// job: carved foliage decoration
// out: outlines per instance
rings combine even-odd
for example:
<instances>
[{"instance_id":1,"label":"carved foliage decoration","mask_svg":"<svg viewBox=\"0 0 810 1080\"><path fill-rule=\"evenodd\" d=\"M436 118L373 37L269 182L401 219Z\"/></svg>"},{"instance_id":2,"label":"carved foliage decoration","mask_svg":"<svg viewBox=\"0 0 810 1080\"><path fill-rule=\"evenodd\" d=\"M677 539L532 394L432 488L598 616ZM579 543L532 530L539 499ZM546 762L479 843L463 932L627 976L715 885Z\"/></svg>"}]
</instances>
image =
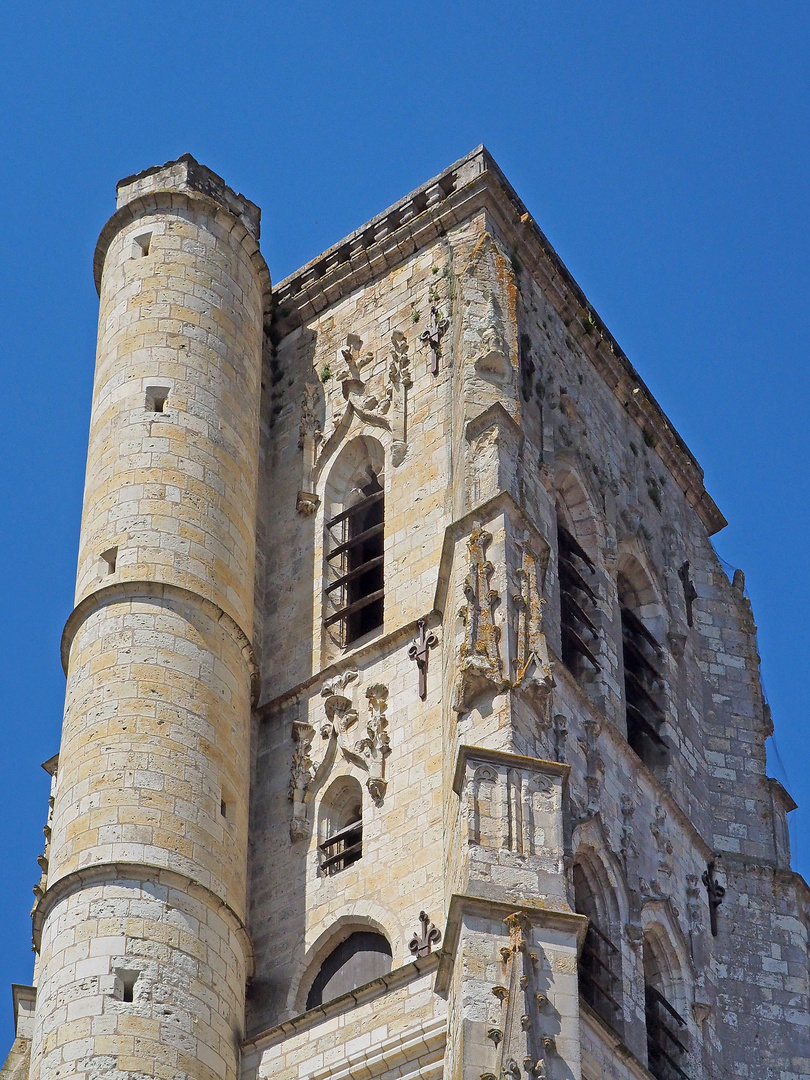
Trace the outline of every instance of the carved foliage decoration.
<instances>
[{"instance_id":1,"label":"carved foliage decoration","mask_svg":"<svg viewBox=\"0 0 810 1080\"><path fill-rule=\"evenodd\" d=\"M313 475L317 452L322 439L322 431L318 411L320 389L317 384L307 383L301 401L301 414L298 447L303 452L302 471L302 485L298 495L297 508L300 513L308 516L316 510L320 499L314 494Z\"/></svg>"},{"instance_id":2,"label":"carved foliage decoration","mask_svg":"<svg viewBox=\"0 0 810 1080\"><path fill-rule=\"evenodd\" d=\"M375 684L367 688L366 693L370 714L366 726L366 732L356 745L362 756L364 765L369 774L366 784L373 800L378 806L382 801L388 784L384 776L385 760L390 753L390 742L387 730L387 720L385 714L387 707L388 688L382 684Z\"/></svg>"},{"instance_id":3,"label":"carved foliage decoration","mask_svg":"<svg viewBox=\"0 0 810 1080\"><path fill-rule=\"evenodd\" d=\"M319 754L314 751L315 729L307 722L297 721L293 724L294 748L289 793L294 806L290 832L293 840L306 838L310 831L309 808L309 794L316 781L322 781L334 757L333 748L339 749L345 759L368 773L366 785L375 804L380 805L386 791L385 762L391 751L386 718L388 688L380 683L367 687L368 716L363 733L356 729L360 717L354 706L350 687L359 677L356 669L348 669L324 683L321 692L324 702L325 717L320 726L321 748Z\"/></svg>"},{"instance_id":4,"label":"carved foliage decoration","mask_svg":"<svg viewBox=\"0 0 810 1080\"><path fill-rule=\"evenodd\" d=\"M474 697L488 687L502 689L504 684L499 646L500 632L494 622L494 608L499 599L498 593L490 588L490 581L494 568L486 557L486 550L491 541L491 535L482 528L479 522L474 522L467 545L469 556L469 570L464 587L466 601L459 613L464 622L464 638L459 655L459 668L453 707L457 712L465 711Z\"/></svg>"},{"instance_id":5,"label":"carved foliage decoration","mask_svg":"<svg viewBox=\"0 0 810 1080\"><path fill-rule=\"evenodd\" d=\"M404 459L407 449L408 394L412 384L409 345L404 334L395 329L391 335L387 356L381 372L373 351L362 349L362 339L352 333L348 335L334 362L334 370L324 382L327 404L326 429L322 434L319 427L311 436L307 393L302 407L301 438L299 445L304 452L304 493L313 491L315 481L323 464L346 436L355 416L364 426L391 432L392 464L397 468ZM319 389L313 384L313 392Z\"/></svg>"},{"instance_id":6,"label":"carved foliage decoration","mask_svg":"<svg viewBox=\"0 0 810 1080\"><path fill-rule=\"evenodd\" d=\"M503 1080L546 1080L549 1076L549 1060L556 1051L555 1038L543 1033L543 1013L549 1009L549 1001L539 984L541 957L530 946L531 927L527 917L517 912L505 920L509 931L510 943L501 949L503 982L492 988L493 1003L487 1025L487 1036L493 1044L495 1063L493 1071L481 1073L482 1079Z\"/></svg>"},{"instance_id":7,"label":"carved foliage decoration","mask_svg":"<svg viewBox=\"0 0 810 1080\"><path fill-rule=\"evenodd\" d=\"M395 330L392 335L388 373L389 380L388 391L393 404L392 413L392 463L396 468L403 462L407 451L407 415L408 393L412 384L408 343L403 333Z\"/></svg>"},{"instance_id":8,"label":"carved foliage decoration","mask_svg":"<svg viewBox=\"0 0 810 1080\"><path fill-rule=\"evenodd\" d=\"M586 737L579 740L580 744L585 756L586 766L586 773L585 778L587 797L587 815L593 815L599 810L600 802L600 796L605 769L604 760L598 750L598 738L601 733L601 723L595 720L584 720L583 725Z\"/></svg>"},{"instance_id":9,"label":"carved foliage decoration","mask_svg":"<svg viewBox=\"0 0 810 1080\"><path fill-rule=\"evenodd\" d=\"M462 286L465 300L465 354L468 359L468 371L485 382L499 384L514 391L517 350L516 328L517 324L516 304L517 288L514 271L509 257L490 233L486 232L481 237L474 248Z\"/></svg>"},{"instance_id":10,"label":"carved foliage decoration","mask_svg":"<svg viewBox=\"0 0 810 1080\"><path fill-rule=\"evenodd\" d=\"M551 690L555 685L545 637L542 630L542 615L545 602L541 594L540 568L537 556L529 545L527 535L522 546L522 561L518 574L520 589L514 600L517 611L517 642L514 685L530 690L544 703L548 698Z\"/></svg>"},{"instance_id":11,"label":"carved foliage decoration","mask_svg":"<svg viewBox=\"0 0 810 1080\"><path fill-rule=\"evenodd\" d=\"M315 774L315 766L311 757L312 743L314 731L311 725L297 721L293 723L293 739L294 743L293 758L289 788L289 796L293 804L293 815L290 827L290 834L293 841L306 838L309 833L309 823L306 797Z\"/></svg>"}]
</instances>

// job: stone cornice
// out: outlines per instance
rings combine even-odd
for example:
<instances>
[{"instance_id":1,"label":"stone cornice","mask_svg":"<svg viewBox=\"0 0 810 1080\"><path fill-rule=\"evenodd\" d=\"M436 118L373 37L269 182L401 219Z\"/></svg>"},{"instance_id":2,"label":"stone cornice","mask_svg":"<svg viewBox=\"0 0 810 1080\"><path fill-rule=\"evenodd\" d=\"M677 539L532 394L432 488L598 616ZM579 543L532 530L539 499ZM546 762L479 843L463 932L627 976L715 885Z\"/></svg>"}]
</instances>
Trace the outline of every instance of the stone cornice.
<instances>
[{"instance_id":1,"label":"stone cornice","mask_svg":"<svg viewBox=\"0 0 810 1080\"><path fill-rule=\"evenodd\" d=\"M120 582L96 590L83 598L68 617L62 635L60 649L63 671L67 675L72 642L79 627L90 614L110 604L146 597L153 598L173 598L189 601L202 610L214 621L220 623L236 641L244 658L250 675L251 701L254 705L258 702L260 690L260 674L258 662L251 642L246 633L231 616L211 600L181 586L170 583L134 579Z\"/></svg>"},{"instance_id":2,"label":"stone cornice","mask_svg":"<svg viewBox=\"0 0 810 1080\"><path fill-rule=\"evenodd\" d=\"M523 768L561 777L564 786L567 782L570 771L570 765L539 758L531 757L501 750L496 750L474 745L463 744L459 746L452 784L453 791L457 794L461 793L467 760L470 758L508 767Z\"/></svg>"},{"instance_id":3,"label":"stone cornice","mask_svg":"<svg viewBox=\"0 0 810 1080\"><path fill-rule=\"evenodd\" d=\"M526 917L532 925L572 934L576 938L577 954L582 948L589 923L588 918L571 910L544 906L541 902L531 903L524 902L518 903L485 899L467 894L453 893L450 899L435 988L437 993L445 994L449 988L463 916L468 914L474 917L504 920L516 912Z\"/></svg>"},{"instance_id":4,"label":"stone cornice","mask_svg":"<svg viewBox=\"0 0 810 1080\"><path fill-rule=\"evenodd\" d=\"M362 985L330 1001L291 1018L246 1040L241 1044L243 1053L254 1049L260 1051L272 1046L295 1034L313 1027L330 1018L342 1014L412 982L417 979L436 970L440 961L440 953L433 952L428 955L410 962L376 979Z\"/></svg>"},{"instance_id":5,"label":"stone cornice","mask_svg":"<svg viewBox=\"0 0 810 1080\"><path fill-rule=\"evenodd\" d=\"M244 921L227 902L211 890L186 874L155 864L116 861L99 863L71 872L56 880L36 903L32 912L32 934L34 946L39 953L43 925L53 905L64 898L84 888L112 881L135 881L162 884L179 889L189 895L202 897L209 906L213 906L230 925L242 944L246 966L246 977L251 979L255 966L255 956L251 938Z\"/></svg>"},{"instance_id":6,"label":"stone cornice","mask_svg":"<svg viewBox=\"0 0 810 1080\"><path fill-rule=\"evenodd\" d=\"M278 284L272 292L276 308L274 332L279 339L351 291L401 264L405 259L481 210L489 212L520 262L536 280L587 357L617 397L628 414L655 445L656 450L711 535L726 526L726 520L704 488L702 469L560 258L484 146L480 146Z\"/></svg>"},{"instance_id":7,"label":"stone cornice","mask_svg":"<svg viewBox=\"0 0 810 1080\"><path fill-rule=\"evenodd\" d=\"M101 282L105 259L112 240L119 231L139 218L149 214L170 213L181 207L205 211L221 222L245 250L252 262L261 288L265 321L269 318L273 303L272 286L268 267L260 250L258 240L239 218L214 198L201 192L169 190L151 192L138 197L120 207L103 226L94 252L93 270L97 293L101 294Z\"/></svg>"}]
</instances>

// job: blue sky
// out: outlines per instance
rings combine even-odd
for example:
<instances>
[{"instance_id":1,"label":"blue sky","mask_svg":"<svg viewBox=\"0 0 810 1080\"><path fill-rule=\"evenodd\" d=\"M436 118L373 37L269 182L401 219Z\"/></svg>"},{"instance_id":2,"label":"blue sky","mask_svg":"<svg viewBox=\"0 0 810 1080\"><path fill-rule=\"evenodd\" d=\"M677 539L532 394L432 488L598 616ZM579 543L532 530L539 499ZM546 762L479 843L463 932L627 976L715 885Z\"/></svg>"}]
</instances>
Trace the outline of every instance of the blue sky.
<instances>
[{"instance_id":1,"label":"blue sky","mask_svg":"<svg viewBox=\"0 0 810 1080\"><path fill-rule=\"evenodd\" d=\"M810 878L810 790L806 753L810 586L805 554L808 523L808 215L810 5L790 2L542 2L276 3L6 3L0 13L4 57L0 71L0 355L5 396L0 544L4 597L0 650L0 781L6 794L6 828L0 831L0 1060L12 1038L9 983L31 979L30 908L47 807L48 779L38 766L58 749L64 690L58 641L72 601L98 309L90 265L97 233L114 208L115 183L121 177L189 151L263 207L263 249L276 282L482 141L487 146L705 469L707 486L731 524L715 540L725 561L745 570L759 630L763 674L777 729L771 769L802 805L792 816L794 865Z\"/></svg>"}]
</instances>

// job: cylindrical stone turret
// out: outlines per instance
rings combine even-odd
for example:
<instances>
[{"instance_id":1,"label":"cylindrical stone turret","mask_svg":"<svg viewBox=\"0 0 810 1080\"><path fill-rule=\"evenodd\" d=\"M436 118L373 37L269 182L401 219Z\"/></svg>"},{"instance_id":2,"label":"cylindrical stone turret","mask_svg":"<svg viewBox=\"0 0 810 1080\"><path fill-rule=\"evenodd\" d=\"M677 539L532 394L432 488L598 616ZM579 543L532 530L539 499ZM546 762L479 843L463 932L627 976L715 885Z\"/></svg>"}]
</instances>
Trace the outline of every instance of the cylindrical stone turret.
<instances>
[{"instance_id":1,"label":"cylindrical stone turret","mask_svg":"<svg viewBox=\"0 0 810 1080\"><path fill-rule=\"evenodd\" d=\"M117 212L102 231L95 262L100 318L75 607L64 632L63 655L68 681L46 890L34 913L35 940L41 949L31 1076L37 1080L137 1076L215 1080L235 1079L251 956L245 921L251 701L258 679L252 648L256 500L263 317L271 282L258 248L259 210L188 156L119 183Z\"/></svg>"}]
</instances>

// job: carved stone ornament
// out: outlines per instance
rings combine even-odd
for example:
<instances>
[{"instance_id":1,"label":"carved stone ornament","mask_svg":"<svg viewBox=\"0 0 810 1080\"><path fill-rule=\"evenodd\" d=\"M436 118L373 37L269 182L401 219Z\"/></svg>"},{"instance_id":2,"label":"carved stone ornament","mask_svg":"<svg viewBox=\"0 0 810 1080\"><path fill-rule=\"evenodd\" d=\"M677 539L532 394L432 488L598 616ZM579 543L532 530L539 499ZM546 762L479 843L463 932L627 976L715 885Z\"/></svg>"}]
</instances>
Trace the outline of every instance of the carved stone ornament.
<instances>
[{"instance_id":1,"label":"carved stone ornament","mask_svg":"<svg viewBox=\"0 0 810 1080\"><path fill-rule=\"evenodd\" d=\"M322 747L317 756L313 750L315 730L310 724L300 721L293 722L294 748L289 793L293 806L293 817L290 830L293 841L309 837L311 825L309 818L310 791L316 779L320 781L331 766L333 744L339 748L345 759L368 773L366 785L375 804L380 805L386 791L385 762L390 752L386 715L388 688L381 684L374 684L366 689L369 712L365 733L359 738L353 739L353 730L360 720L348 687L359 678L357 670L349 669L324 683L321 691L326 717L319 727Z\"/></svg>"},{"instance_id":2,"label":"carved stone ornament","mask_svg":"<svg viewBox=\"0 0 810 1080\"><path fill-rule=\"evenodd\" d=\"M449 320L442 316L437 306L431 305L428 326L420 336L420 340L425 344L429 345L432 351L431 375L438 376L441 351L441 340L449 327Z\"/></svg>"},{"instance_id":3,"label":"carved stone ornament","mask_svg":"<svg viewBox=\"0 0 810 1080\"><path fill-rule=\"evenodd\" d=\"M359 740L351 741L350 730L358 721L358 713L353 707L352 699L346 695L347 686L358 678L358 671L351 669L326 682L321 692L325 700L326 720L321 729L322 737L329 739L334 738L345 759L361 767L369 773L366 785L375 804L380 804L388 784L384 778L385 758L390 754L389 737L386 730L387 686L376 684L367 688L366 693L370 711L365 733Z\"/></svg>"},{"instance_id":4,"label":"carved stone ornament","mask_svg":"<svg viewBox=\"0 0 810 1080\"><path fill-rule=\"evenodd\" d=\"M434 946L440 943L442 935L440 930L430 920L425 911L421 911L419 917L421 927L419 932L415 933L408 945L410 952L417 958L425 957L430 954Z\"/></svg>"},{"instance_id":5,"label":"carved stone ornament","mask_svg":"<svg viewBox=\"0 0 810 1080\"><path fill-rule=\"evenodd\" d=\"M514 598L518 615L516 668L513 686L521 686L532 693L544 704L548 700L551 690L555 684L545 636L542 630L542 614L545 601L542 596L539 575L538 558L529 545L527 533L522 548L522 564L518 572L520 591Z\"/></svg>"},{"instance_id":6,"label":"carved stone ornament","mask_svg":"<svg viewBox=\"0 0 810 1080\"><path fill-rule=\"evenodd\" d=\"M586 808L589 817L598 812L600 805L600 797L605 769L604 760L598 750L598 739L602 729L601 722L594 720L584 720L583 725L585 733L585 738L580 738L579 742L585 756L586 766L585 780L587 796Z\"/></svg>"},{"instance_id":7,"label":"carved stone ornament","mask_svg":"<svg viewBox=\"0 0 810 1080\"><path fill-rule=\"evenodd\" d=\"M391 432L392 463L396 468L404 460L407 448L408 393L412 383L408 342L404 334L395 329L391 335L387 365L381 374L372 351L362 351L363 341L356 335L348 334L334 362L334 382L331 373L325 386L327 401L327 430L316 442L312 471L313 483L325 461L329 460L350 429L353 417L357 417L365 426Z\"/></svg>"},{"instance_id":8,"label":"carved stone ornament","mask_svg":"<svg viewBox=\"0 0 810 1080\"><path fill-rule=\"evenodd\" d=\"M388 688L382 684L375 684L367 688L366 695L369 704L370 716L367 723L365 736L358 741L357 748L362 755L365 766L368 771L367 787L374 802L378 805L382 802L387 786L384 775L386 758L390 753L389 737L386 730L387 722L386 715Z\"/></svg>"},{"instance_id":9,"label":"carved stone ornament","mask_svg":"<svg viewBox=\"0 0 810 1080\"><path fill-rule=\"evenodd\" d=\"M407 452L407 403L408 393L412 385L409 350L408 344L404 334L394 329L392 336L388 374L389 378L388 393L393 406L391 418L392 432L392 465L397 468L403 461Z\"/></svg>"},{"instance_id":10,"label":"carved stone ornament","mask_svg":"<svg viewBox=\"0 0 810 1080\"><path fill-rule=\"evenodd\" d=\"M305 385L301 403L301 415L298 446L303 455L302 466L302 485L297 498L296 509L307 517L316 511L320 501L314 490L314 469L318 448L322 440L322 433L320 421L318 417L318 405L320 389L317 384L309 383Z\"/></svg>"},{"instance_id":11,"label":"carved stone ornament","mask_svg":"<svg viewBox=\"0 0 810 1080\"><path fill-rule=\"evenodd\" d=\"M491 541L491 535L482 528L479 522L474 522L467 545L469 556L469 572L465 581L464 590L467 602L458 613L464 622L464 639L459 652L459 668L456 683L453 707L456 712L466 711L475 697L488 688L503 689L504 685L499 647L500 630L495 625L493 610L499 598L497 591L490 589L490 579L495 567L486 559L486 550Z\"/></svg>"},{"instance_id":12,"label":"carved stone ornament","mask_svg":"<svg viewBox=\"0 0 810 1080\"><path fill-rule=\"evenodd\" d=\"M487 1023L487 1036L494 1045L494 1071L481 1075L502 1078L548 1080L548 1059L555 1050L554 1039L542 1032L543 1021L541 1013L548 1008L548 998L537 986L539 956L530 949L531 925L523 913L516 913L505 919L510 935L510 946L500 949L507 985L498 984L492 988L492 994L498 1003L492 1006Z\"/></svg>"},{"instance_id":13,"label":"carved stone ornament","mask_svg":"<svg viewBox=\"0 0 810 1080\"><path fill-rule=\"evenodd\" d=\"M298 721L293 723L293 737L294 743L293 758L289 788L289 796L293 804L293 816L290 826L291 840L305 839L309 834L310 825L306 797L314 776L315 768L311 756L312 742L315 732L311 725Z\"/></svg>"}]
</instances>

